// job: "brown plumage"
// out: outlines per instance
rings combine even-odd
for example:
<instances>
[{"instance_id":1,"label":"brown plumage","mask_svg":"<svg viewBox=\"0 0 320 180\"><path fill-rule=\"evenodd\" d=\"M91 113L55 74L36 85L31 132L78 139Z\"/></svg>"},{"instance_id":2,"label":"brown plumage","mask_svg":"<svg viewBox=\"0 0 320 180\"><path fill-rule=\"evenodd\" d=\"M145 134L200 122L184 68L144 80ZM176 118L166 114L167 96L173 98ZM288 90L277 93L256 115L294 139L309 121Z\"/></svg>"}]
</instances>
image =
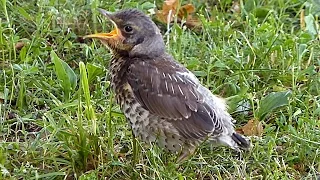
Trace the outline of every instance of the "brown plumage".
<instances>
[{"instance_id":1,"label":"brown plumage","mask_svg":"<svg viewBox=\"0 0 320 180\"><path fill-rule=\"evenodd\" d=\"M232 117L228 114L224 100L212 94L208 89L201 85L196 77L188 70L173 59L173 57L165 52L165 45L159 30L155 24L148 17L138 10L132 9L111 13L101 9L99 11L114 23L116 29L109 33L100 33L86 36L86 38L96 38L112 50L113 56L110 65L111 81L111 85L115 92L117 101L129 122L134 133L134 135L147 142L152 142L157 141L160 146L170 151L177 152L181 152L179 160L183 160L194 151L197 145L207 139L215 145L226 145L236 150L243 149L248 149L250 146L248 139L235 132L232 121Z\"/></svg>"}]
</instances>

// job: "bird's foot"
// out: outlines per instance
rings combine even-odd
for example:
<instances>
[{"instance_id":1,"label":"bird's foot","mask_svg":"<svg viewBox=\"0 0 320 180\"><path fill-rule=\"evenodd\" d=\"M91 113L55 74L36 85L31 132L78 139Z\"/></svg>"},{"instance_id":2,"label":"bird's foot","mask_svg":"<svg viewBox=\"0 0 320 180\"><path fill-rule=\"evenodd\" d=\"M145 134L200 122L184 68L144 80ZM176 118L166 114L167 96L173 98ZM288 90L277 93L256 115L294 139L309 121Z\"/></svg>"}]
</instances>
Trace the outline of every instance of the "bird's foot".
<instances>
[{"instance_id":1,"label":"bird's foot","mask_svg":"<svg viewBox=\"0 0 320 180\"><path fill-rule=\"evenodd\" d=\"M186 160L190 158L195 152L196 148L197 147L193 146L188 148L184 150L182 150L182 153L181 151L180 155L177 160L177 163L181 163Z\"/></svg>"}]
</instances>

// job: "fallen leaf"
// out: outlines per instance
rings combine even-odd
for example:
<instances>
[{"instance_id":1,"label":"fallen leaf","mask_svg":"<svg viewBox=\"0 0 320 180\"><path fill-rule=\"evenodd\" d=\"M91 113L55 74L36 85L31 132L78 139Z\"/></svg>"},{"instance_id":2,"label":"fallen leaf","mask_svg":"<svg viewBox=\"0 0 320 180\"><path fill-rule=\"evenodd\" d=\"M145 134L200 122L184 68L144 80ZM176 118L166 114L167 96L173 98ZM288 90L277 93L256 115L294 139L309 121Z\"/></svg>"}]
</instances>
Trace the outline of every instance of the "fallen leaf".
<instances>
[{"instance_id":1,"label":"fallen leaf","mask_svg":"<svg viewBox=\"0 0 320 180\"><path fill-rule=\"evenodd\" d=\"M178 22L180 22L183 20L185 20L185 24L190 28L191 27L195 27L201 25L200 20L192 16L191 14L195 12L195 8L194 5L190 4L188 4L184 5L179 8L179 0L165 0L162 7L162 10L158 10L156 13L156 16L158 20L162 22L167 24L172 22L174 19L176 15L177 17Z\"/></svg>"},{"instance_id":2,"label":"fallen leaf","mask_svg":"<svg viewBox=\"0 0 320 180\"><path fill-rule=\"evenodd\" d=\"M172 9L176 10L176 8L177 8L179 4L179 0L165 0L163 5L163 9L164 11L168 11Z\"/></svg>"},{"instance_id":3,"label":"fallen leaf","mask_svg":"<svg viewBox=\"0 0 320 180\"><path fill-rule=\"evenodd\" d=\"M185 23L188 28L192 28L201 26L201 21L200 23L199 19L193 18L189 18L191 19L187 19L189 20L185 22L187 23Z\"/></svg>"},{"instance_id":4,"label":"fallen leaf","mask_svg":"<svg viewBox=\"0 0 320 180\"><path fill-rule=\"evenodd\" d=\"M249 120L247 124L242 127L241 129L244 135L249 136L262 136L263 132L263 127L261 122L257 120L251 119L253 120Z\"/></svg>"},{"instance_id":5,"label":"fallen leaf","mask_svg":"<svg viewBox=\"0 0 320 180\"><path fill-rule=\"evenodd\" d=\"M177 0L165 0L162 6L162 10L158 10L156 13L158 20L164 23L169 23L173 21L174 16L176 13L176 8L178 7L179 3L179 1Z\"/></svg>"},{"instance_id":6,"label":"fallen leaf","mask_svg":"<svg viewBox=\"0 0 320 180\"><path fill-rule=\"evenodd\" d=\"M293 167L294 169L300 172L305 172L305 167L304 163L300 162L299 162L293 165Z\"/></svg>"},{"instance_id":7,"label":"fallen leaf","mask_svg":"<svg viewBox=\"0 0 320 180\"><path fill-rule=\"evenodd\" d=\"M187 4L183 6L179 9L178 16L180 18L182 18L187 16L188 18L189 14L196 12L195 11L195 7L191 4Z\"/></svg>"}]
</instances>

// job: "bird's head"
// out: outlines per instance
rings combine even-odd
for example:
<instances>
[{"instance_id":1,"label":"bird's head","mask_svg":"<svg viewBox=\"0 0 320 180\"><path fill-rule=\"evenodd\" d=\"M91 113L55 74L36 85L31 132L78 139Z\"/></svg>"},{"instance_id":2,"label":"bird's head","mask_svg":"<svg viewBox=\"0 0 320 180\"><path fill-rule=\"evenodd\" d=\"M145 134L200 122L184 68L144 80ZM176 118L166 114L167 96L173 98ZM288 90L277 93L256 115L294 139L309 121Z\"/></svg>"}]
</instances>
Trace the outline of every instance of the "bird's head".
<instances>
[{"instance_id":1,"label":"bird's head","mask_svg":"<svg viewBox=\"0 0 320 180\"><path fill-rule=\"evenodd\" d=\"M153 21L150 18L140 11L135 9L129 9L120 11L113 13L107 11L102 9L99 9L100 12L112 22L114 26L114 30L108 33L100 33L88 35L83 38L94 38L99 39L102 43L106 45L115 53L122 54L126 54L131 57L140 56L156 56L164 52L165 46L160 31Z\"/></svg>"}]
</instances>

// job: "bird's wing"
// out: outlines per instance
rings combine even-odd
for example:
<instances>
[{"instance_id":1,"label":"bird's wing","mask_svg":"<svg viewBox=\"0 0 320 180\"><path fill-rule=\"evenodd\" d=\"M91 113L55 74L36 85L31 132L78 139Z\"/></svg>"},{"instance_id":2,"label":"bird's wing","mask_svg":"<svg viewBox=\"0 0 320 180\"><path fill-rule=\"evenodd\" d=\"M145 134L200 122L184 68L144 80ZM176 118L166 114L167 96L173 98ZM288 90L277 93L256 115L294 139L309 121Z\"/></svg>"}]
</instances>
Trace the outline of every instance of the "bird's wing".
<instances>
[{"instance_id":1,"label":"bird's wing","mask_svg":"<svg viewBox=\"0 0 320 180\"><path fill-rule=\"evenodd\" d=\"M202 94L198 91L198 87L201 86L196 77L182 66L171 60L149 60L145 61L137 60L130 65L128 69L128 82L130 85L136 98L141 105L152 113L164 118L171 122L179 132L186 138L191 138L198 139L206 136L211 133L216 134L220 134L222 131L222 126L221 121L216 115L214 109L207 104Z\"/></svg>"}]
</instances>

